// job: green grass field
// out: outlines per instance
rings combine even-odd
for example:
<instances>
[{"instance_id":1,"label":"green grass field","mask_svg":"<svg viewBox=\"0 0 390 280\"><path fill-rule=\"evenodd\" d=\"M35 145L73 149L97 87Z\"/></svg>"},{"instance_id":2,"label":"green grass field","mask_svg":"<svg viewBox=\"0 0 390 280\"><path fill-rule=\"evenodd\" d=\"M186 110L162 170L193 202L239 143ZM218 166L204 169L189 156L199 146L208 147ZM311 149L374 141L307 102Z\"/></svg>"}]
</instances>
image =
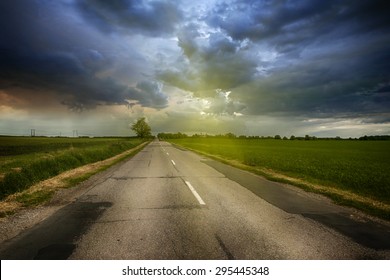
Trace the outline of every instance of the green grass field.
<instances>
[{"instance_id":1,"label":"green grass field","mask_svg":"<svg viewBox=\"0 0 390 280\"><path fill-rule=\"evenodd\" d=\"M270 169L276 172L312 183L344 190L385 203L390 205L390 141L364 141L344 140L340 141L328 140L301 141L263 139L227 139L205 138L188 138L171 140L169 141L186 147L230 160L235 160L252 167Z\"/></svg>"},{"instance_id":2,"label":"green grass field","mask_svg":"<svg viewBox=\"0 0 390 280\"><path fill-rule=\"evenodd\" d=\"M10 194L21 191L38 182L54 176L71 169L87 164L99 161L111 157L141 144L145 140L134 138L58 138L36 137L0 137L0 200Z\"/></svg>"}]
</instances>

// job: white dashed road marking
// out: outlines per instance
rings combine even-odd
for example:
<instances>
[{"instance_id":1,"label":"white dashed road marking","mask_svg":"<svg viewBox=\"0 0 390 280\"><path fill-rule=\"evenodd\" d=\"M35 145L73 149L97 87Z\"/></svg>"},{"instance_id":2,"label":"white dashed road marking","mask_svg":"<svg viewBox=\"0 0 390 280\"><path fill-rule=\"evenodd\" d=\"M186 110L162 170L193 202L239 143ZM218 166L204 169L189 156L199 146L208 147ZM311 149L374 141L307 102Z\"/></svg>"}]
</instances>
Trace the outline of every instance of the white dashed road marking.
<instances>
[{"instance_id":1,"label":"white dashed road marking","mask_svg":"<svg viewBox=\"0 0 390 280\"><path fill-rule=\"evenodd\" d=\"M186 181L185 182L185 183L188 187L201 205L205 205L205 203L197 192L191 184L190 182Z\"/></svg>"}]
</instances>

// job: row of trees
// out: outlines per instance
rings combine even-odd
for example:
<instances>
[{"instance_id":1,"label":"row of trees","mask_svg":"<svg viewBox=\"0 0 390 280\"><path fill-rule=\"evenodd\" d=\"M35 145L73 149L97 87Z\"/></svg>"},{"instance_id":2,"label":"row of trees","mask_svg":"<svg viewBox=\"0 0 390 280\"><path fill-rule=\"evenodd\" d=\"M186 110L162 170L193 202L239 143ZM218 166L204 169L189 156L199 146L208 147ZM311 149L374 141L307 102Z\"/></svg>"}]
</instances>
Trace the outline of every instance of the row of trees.
<instances>
[{"instance_id":1,"label":"row of trees","mask_svg":"<svg viewBox=\"0 0 390 280\"><path fill-rule=\"evenodd\" d=\"M383 135L369 136L366 135L361 137L360 136L359 140L377 140L381 141L386 140L390 140L390 135Z\"/></svg>"},{"instance_id":2,"label":"row of trees","mask_svg":"<svg viewBox=\"0 0 390 280\"><path fill-rule=\"evenodd\" d=\"M250 136L242 135L238 136L232 133L221 134L217 135L199 134L195 134L191 136L184 133L179 132L177 133L160 133L156 136L160 139L171 139L194 138L212 138L235 139L265 139L288 140L303 140L307 141L312 140L345 140L339 136L333 137L321 137L321 138L314 136L307 135L303 136L297 136L291 135L289 138L285 136L283 137L279 135L271 136ZM380 136L365 136L358 138L348 138L348 140L390 140L390 135L382 135Z\"/></svg>"},{"instance_id":3,"label":"row of trees","mask_svg":"<svg viewBox=\"0 0 390 280\"><path fill-rule=\"evenodd\" d=\"M238 136L232 133L220 134L216 135L200 134L195 134L191 136L189 136L186 134L180 132L176 133L160 133L156 136L160 139L172 139L193 138L215 138L234 139L238 138L239 139L262 139L295 140L315 140L318 138L314 136L305 135L304 137L294 136L293 134L290 138L284 137L286 136L282 137L280 135L270 136L250 136L242 135ZM337 139L341 139L339 136L338 138L334 138Z\"/></svg>"},{"instance_id":4,"label":"row of trees","mask_svg":"<svg viewBox=\"0 0 390 280\"><path fill-rule=\"evenodd\" d=\"M233 139L237 138L242 139L266 139L289 140L315 140L319 139L315 136L306 135L302 137L292 135L288 138L285 136L283 137L279 135L271 136L248 136L244 135L236 136L235 134L228 132L230 133L216 135L200 134L202 135L196 134L189 136L184 133L179 132L175 133L160 133L156 136L160 139L170 139L195 138L218 138ZM136 133L138 137L143 138L148 138L152 137L151 128L144 117L143 118L139 118L136 122L132 124L131 129ZM359 140L390 140L390 135L368 136L364 136L359 138ZM319 138L321 139L332 140L342 140L341 136L330 138Z\"/></svg>"}]
</instances>

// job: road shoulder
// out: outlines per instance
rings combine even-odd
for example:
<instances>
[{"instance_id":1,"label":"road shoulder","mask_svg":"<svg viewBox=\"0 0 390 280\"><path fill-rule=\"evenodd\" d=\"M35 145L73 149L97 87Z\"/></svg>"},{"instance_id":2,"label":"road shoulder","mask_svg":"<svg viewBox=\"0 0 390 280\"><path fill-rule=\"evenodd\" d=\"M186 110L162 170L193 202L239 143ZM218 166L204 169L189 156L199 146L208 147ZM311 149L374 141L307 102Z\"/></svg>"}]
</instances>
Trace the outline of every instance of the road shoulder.
<instances>
[{"instance_id":1,"label":"road shoulder","mask_svg":"<svg viewBox=\"0 0 390 280\"><path fill-rule=\"evenodd\" d=\"M123 165L137 153L147 146L150 142L145 142L138 146L123 153L102 161L86 165L67 171L59 175L41 182L35 185L21 193L12 195L0 202L0 212L11 212L11 215L4 215L0 220L0 243L1 243L14 237L26 230L41 222L62 208L78 199L82 195L88 191L101 181L111 175L117 167ZM16 200L17 196L26 193L32 193L42 191L42 190L54 192L50 200L31 207L25 207ZM69 185L69 179L79 178L77 177L86 179L74 185Z\"/></svg>"}]
</instances>

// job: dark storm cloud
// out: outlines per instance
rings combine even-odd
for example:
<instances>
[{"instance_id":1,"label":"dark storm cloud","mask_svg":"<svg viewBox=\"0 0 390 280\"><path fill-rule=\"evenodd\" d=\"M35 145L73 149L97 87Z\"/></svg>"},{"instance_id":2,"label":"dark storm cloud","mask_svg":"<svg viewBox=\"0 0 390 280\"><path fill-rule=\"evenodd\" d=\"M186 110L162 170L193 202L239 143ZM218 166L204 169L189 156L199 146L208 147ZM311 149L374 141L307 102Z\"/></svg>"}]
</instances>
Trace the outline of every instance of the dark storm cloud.
<instances>
[{"instance_id":1,"label":"dark storm cloud","mask_svg":"<svg viewBox=\"0 0 390 280\"><path fill-rule=\"evenodd\" d=\"M223 2L215 7L216 8L207 15L207 21L211 26L220 28L227 32L232 38L240 40L247 38L255 41L260 40L269 39L277 37L281 42L288 42L290 38L295 38L295 40L300 42L305 39L312 39L336 30L349 35L378 30L388 29L390 21L386 7L387 2L384 0L365 0L361 1L347 0L343 1L337 0L322 1L322 0L283 1L237 0L228 4Z\"/></svg>"},{"instance_id":2,"label":"dark storm cloud","mask_svg":"<svg viewBox=\"0 0 390 280\"><path fill-rule=\"evenodd\" d=\"M353 71L354 66L349 63L348 58L344 60L340 58L339 62L342 66L318 61L305 64L301 63L299 69L294 66L279 69L277 73L265 79L260 79L236 89L236 93L247 106L246 113L256 115L260 114L275 115L295 115L311 117L358 117L364 115L381 114L387 112L390 107L390 95L388 89L388 83L381 83L381 75L379 71L377 76L372 74L365 76L364 69Z\"/></svg>"},{"instance_id":3,"label":"dark storm cloud","mask_svg":"<svg viewBox=\"0 0 390 280\"><path fill-rule=\"evenodd\" d=\"M231 3L223 3L217 6L208 16L208 23L213 26L221 28L234 38L241 40L247 38L254 40L259 40L279 34L283 28L294 23L301 23L305 20L312 18L332 6L331 1L244 1L238 0Z\"/></svg>"},{"instance_id":4,"label":"dark storm cloud","mask_svg":"<svg viewBox=\"0 0 390 280\"><path fill-rule=\"evenodd\" d=\"M129 29L133 31L135 30L147 35L158 36L172 34L176 27L183 17L177 5L170 1L143 1L121 0L114 0L110 1L102 0L80 0L77 4L83 16L101 30L105 32L111 32L120 30L127 32Z\"/></svg>"},{"instance_id":5,"label":"dark storm cloud","mask_svg":"<svg viewBox=\"0 0 390 280\"><path fill-rule=\"evenodd\" d=\"M38 1L14 0L16 1L0 1L0 46L17 47L26 45L30 46L34 45L39 27L36 21L40 18L40 9Z\"/></svg>"},{"instance_id":6,"label":"dark storm cloud","mask_svg":"<svg viewBox=\"0 0 390 280\"><path fill-rule=\"evenodd\" d=\"M210 26L220 29L235 41L250 40L254 44L276 52L276 58L265 64L258 60L258 66L266 66L265 74L233 91L238 98L248 106L247 114L270 114L324 116L349 116L365 114L380 114L389 110L389 92L385 89L377 91L390 81L390 18L384 1L365 1L234 1L217 5L207 16L207 21Z\"/></svg>"},{"instance_id":7,"label":"dark storm cloud","mask_svg":"<svg viewBox=\"0 0 390 280\"><path fill-rule=\"evenodd\" d=\"M284 60L301 59L304 52L316 49L322 49L333 53L337 44L353 53L355 47L364 44L367 48L366 54L374 55L375 49L370 50L371 41L379 37L389 37L390 18L387 7L387 1L381 0L364 0L360 1L348 0L332 0L328 1L316 0L288 1L263 1L259 0L249 1L236 0L228 4L223 2L210 11L206 18L207 23L212 27L220 29L233 39L241 41L247 39L265 46L278 52L280 58Z\"/></svg>"},{"instance_id":8,"label":"dark storm cloud","mask_svg":"<svg viewBox=\"0 0 390 280\"><path fill-rule=\"evenodd\" d=\"M89 71L84 66L76 56L68 53L36 53L31 51L27 52L18 52L14 50L7 50L3 49L0 53L1 60L0 71L0 87L7 90L12 90L14 88L35 90L38 91L42 90L55 92L64 95L64 103L71 107L75 104L83 104L85 108L90 107L94 107L100 103L109 104L124 104L126 86L122 85L110 78L97 78ZM25 96L26 100L33 97Z\"/></svg>"},{"instance_id":9,"label":"dark storm cloud","mask_svg":"<svg viewBox=\"0 0 390 280\"><path fill-rule=\"evenodd\" d=\"M62 17L58 6L44 5L50 3L46 1L27 1L18 0L10 2L0 2L0 23L2 27L0 31L0 89L6 90L7 94L16 94L27 101L34 99L30 91L45 92L50 96L58 96L59 102L67 106L73 110L78 111L88 108L94 108L99 105L127 104L126 99L135 99L144 106L160 108L164 105L163 94L152 89L146 89L135 91L131 87L112 77L100 74L109 69L114 62L111 58L105 56L97 50L89 48L95 43L84 43L85 31L80 30L65 20L66 16Z\"/></svg>"},{"instance_id":10,"label":"dark storm cloud","mask_svg":"<svg viewBox=\"0 0 390 280\"><path fill-rule=\"evenodd\" d=\"M110 77L104 78L97 77L91 72L75 57L69 54L64 53L50 54L34 54L30 52L26 54L2 50L0 54L1 59L0 72L0 88L6 89L21 88L29 89L38 91L42 90L51 91L62 95L62 104L66 105L76 111L80 111L84 109L93 108L100 105L127 104L126 100L131 99L137 100L142 106L154 108L164 108L167 104L167 98L160 86L153 82L140 82L134 87L130 87L119 82ZM27 99L33 98L33 96L23 96Z\"/></svg>"}]
</instances>

